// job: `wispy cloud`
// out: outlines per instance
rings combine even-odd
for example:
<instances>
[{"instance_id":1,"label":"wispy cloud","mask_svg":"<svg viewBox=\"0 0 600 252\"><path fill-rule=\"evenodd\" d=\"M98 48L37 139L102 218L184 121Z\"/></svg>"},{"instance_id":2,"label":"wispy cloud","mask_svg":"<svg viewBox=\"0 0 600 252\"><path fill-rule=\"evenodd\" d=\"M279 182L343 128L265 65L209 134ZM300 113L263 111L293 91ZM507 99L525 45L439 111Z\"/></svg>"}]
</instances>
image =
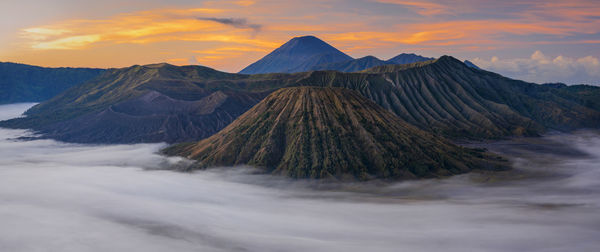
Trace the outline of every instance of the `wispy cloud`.
<instances>
[{"instance_id":1,"label":"wispy cloud","mask_svg":"<svg viewBox=\"0 0 600 252\"><path fill-rule=\"evenodd\" d=\"M67 21L51 25L22 29L22 36L28 39L32 49L86 49L96 43L103 42L120 44L125 43L136 43L141 44L157 42L178 40L183 41L206 41L231 42L240 41L240 43L249 42L254 45L265 45L270 43L256 39L247 38L230 28L241 29L249 29L256 33L261 30L261 25L249 23L245 19L225 18L192 18L196 14L216 13L223 10L199 8L200 9L176 10L155 10L121 14L108 19L94 20L79 19Z\"/></svg>"},{"instance_id":2,"label":"wispy cloud","mask_svg":"<svg viewBox=\"0 0 600 252\"><path fill-rule=\"evenodd\" d=\"M255 32L260 32L261 28L262 30L262 25L258 24L249 23L246 18L225 18L205 17L199 17L196 19L206 21L211 21L241 29L251 29Z\"/></svg>"}]
</instances>

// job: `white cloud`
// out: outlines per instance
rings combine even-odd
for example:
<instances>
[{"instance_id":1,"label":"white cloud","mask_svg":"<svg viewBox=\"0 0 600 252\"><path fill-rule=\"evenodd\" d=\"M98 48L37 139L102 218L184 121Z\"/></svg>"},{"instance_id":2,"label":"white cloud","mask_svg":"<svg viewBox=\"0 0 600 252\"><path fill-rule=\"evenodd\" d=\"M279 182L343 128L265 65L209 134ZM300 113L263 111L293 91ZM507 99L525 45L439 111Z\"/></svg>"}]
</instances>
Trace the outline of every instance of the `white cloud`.
<instances>
[{"instance_id":1,"label":"white cloud","mask_svg":"<svg viewBox=\"0 0 600 252\"><path fill-rule=\"evenodd\" d=\"M502 59L496 56L491 57L489 60L478 58L473 59L472 62L483 69L499 73L508 77L538 83L561 82L569 84L591 84L600 85L600 64L598 58L592 56L588 56L580 58L573 58L560 55L554 58L548 56L538 50L533 53L529 58L522 58Z\"/></svg>"},{"instance_id":2,"label":"white cloud","mask_svg":"<svg viewBox=\"0 0 600 252\"><path fill-rule=\"evenodd\" d=\"M20 130L0 130L0 251L293 251L572 251L595 251L600 245L600 170L596 168L600 159L600 136L595 135L554 139L559 147L590 150L591 155L557 162L555 153L541 153L527 157L518 149L521 158L517 159L517 181L508 180L510 173L503 173L498 183L485 172L482 178L475 174L449 178L406 182L388 186L377 184L349 185L350 190L315 190L306 183L265 175L253 175L231 168L185 173L156 169L177 163L179 159L160 156L156 153L164 144L114 145L81 145L60 143L52 140L14 141L9 139L26 133ZM527 179L522 176L541 170L558 174L535 179ZM7 115L20 115L12 107ZM515 152L514 146L508 143L506 147Z\"/></svg>"}]
</instances>

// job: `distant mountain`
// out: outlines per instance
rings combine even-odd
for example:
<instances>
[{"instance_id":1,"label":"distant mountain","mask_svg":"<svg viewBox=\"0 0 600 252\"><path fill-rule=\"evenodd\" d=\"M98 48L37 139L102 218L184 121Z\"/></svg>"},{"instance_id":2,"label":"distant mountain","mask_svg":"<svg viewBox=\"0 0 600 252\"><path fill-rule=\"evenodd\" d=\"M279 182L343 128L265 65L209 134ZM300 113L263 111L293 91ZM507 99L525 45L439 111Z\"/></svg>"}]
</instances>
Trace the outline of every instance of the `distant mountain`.
<instances>
[{"instance_id":1,"label":"distant mountain","mask_svg":"<svg viewBox=\"0 0 600 252\"><path fill-rule=\"evenodd\" d=\"M510 79L494 73L471 68L455 58L444 56L434 60L402 65L382 65L359 72L347 73L332 71L318 71L289 74L268 74L250 75L225 73L201 66L189 66L179 67L166 64L160 64L109 70L94 80L68 90L49 100L34 107L27 112L27 117L0 122L1 127L32 128L49 137L72 142L170 142L196 141L216 133L272 92L280 88L298 86L342 87L354 90L395 114L403 120L421 129L454 139L479 139L500 138L508 136L536 136L549 129L564 130L600 127L600 87L541 85Z\"/></svg>"},{"instance_id":2,"label":"distant mountain","mask_svg":"<svg viewBox=\"0 0 600 252\"><path fill-rule=\"evenodd\" d=\"M199 160L200 167L229 166L247 164L263 168L266 172L286 175L295 178L330 178L348 180L389 179L400 179L444 176L462 173L479 168L492 169L502 167L503 163L480 151L459 147L442 138L420 130L352 90L341 88L293 87L280 89L270 95L224 129L211 137L197 143L176 145L165 150L167 154L180 155Z\"/></svg>"},{"instance_id":3,"label":"distant mountain","mask_svg":"<svg viewBox=\"0 0 600 252\"><path fill-rule=\"evenodd\" d=\"M305 36L301 37L295 37L258 61L250 65L238 73L245 74L274 73L280 73L301 72L306 71L317 65L343 61L351 60L352 58L323 41L313 36Z\"/></svg>"},{"instance_id":4,"label":"distant mountain","mask_svg":"<svg viewBox=\"0 0 600 252\"><path fill-rule=\"evenodd\" d=\"M402 53L386 61L387 64L408 64L426 61L433 60L436 58L425 57L418 55L410 53L409 54L405 53Z\"/></svg>"},{"instance_id":5,"label":"distant mountain","mask_svg":"<svg viewBox=\"0 0 600 252\"><path fill-rule=\"evenodd\" d=\"M354 59L316 37L312 36L304 36L294 38L256 62L255 62L238 73L242 74L281 73L290 73L320 70L332 70L344 72L353 72L360 71L377 66L389 64L408 64L418 62L426 61L435 59L413 54L400 54L386 61L381 60L373 56L368 56L358 59Z\"/></svg>"},{"instance_id":6,"label":"distant mountain","mask_svg":"<svg viewBox=\"0 0 600 252\"><path fill-rule=\"evenodd\" d=\"M318 65L311 68L310 70L333 70L343 72L356 72L361 71L378 66L394 64L407 64L426 61L433 60L434 58L423 57L419 55L411 54L401 54L386 61L381 60L373 56L368 56L361 58L344 61Z\"/></svg>"},{"instance_id":7,"label":"distant mountain","mask_svg":"<svg viewBox=\"0 0 600 252\"><path fill-rule=\"evenodd\" d=\"M81 84L101 74L106 70L101 69L85 68L47 68L22 64L4 62L0 62L0 104L24 102L38 102L46 100L73 86Z\"/></svg>"},{"instance_id":8,"label":"distant mountain","mask_svg":"<svg viewBox=\"0 0 600 252\"><path fill-rule=\"evenodd\" d=\"M469 67L476 69L480 69L480 68L470 61L469 60L465 60L464 63L466 65Z\"/></svg>"},{"instance_id":9,"label":"distant mountain","mask_svg":"<svg viewBox=\"0 0 600 252\"><path fill-rule=\"evenodd\" d=\"M333 70L343 72L355 72L360 71L377 66L388 64L386 62L379 59L373 56L366 56L366 57L339 62L318 65L311 68L310 70Z\"/></svg>"}]
</instances>

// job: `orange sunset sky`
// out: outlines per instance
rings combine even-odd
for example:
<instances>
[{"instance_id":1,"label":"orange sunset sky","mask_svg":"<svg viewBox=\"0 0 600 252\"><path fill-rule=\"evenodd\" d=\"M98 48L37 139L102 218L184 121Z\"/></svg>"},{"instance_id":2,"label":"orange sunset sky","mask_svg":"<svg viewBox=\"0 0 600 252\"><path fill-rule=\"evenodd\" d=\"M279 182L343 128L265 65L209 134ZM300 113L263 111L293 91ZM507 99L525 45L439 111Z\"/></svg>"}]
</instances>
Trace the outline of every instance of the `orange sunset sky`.
<instances>
[{"instance_id":1,"label":"orange sunset sky","mask_svg":"<svg viewBox=\"0 0 600 252\"><path fill-rule=\"evenodd\" d=\"M469 59L481 67L515 78L538 82L562 81L569 83L600 83L600 0L544 1L441 0L437 1L372 0L340 1L334 0L272 1L250 0L231 1L147 0L118 1L114 0L94 1L56 0L51 1L3 0L0 4L0 60L45 66L98 67L122 67L138 64L165 62L177 65L199 64L230 72L237 72L296 35L315 35L355 58L370 55L385 59L404 52L436 57L446 54L462 59Z\"/></svg>"}]
</instances>

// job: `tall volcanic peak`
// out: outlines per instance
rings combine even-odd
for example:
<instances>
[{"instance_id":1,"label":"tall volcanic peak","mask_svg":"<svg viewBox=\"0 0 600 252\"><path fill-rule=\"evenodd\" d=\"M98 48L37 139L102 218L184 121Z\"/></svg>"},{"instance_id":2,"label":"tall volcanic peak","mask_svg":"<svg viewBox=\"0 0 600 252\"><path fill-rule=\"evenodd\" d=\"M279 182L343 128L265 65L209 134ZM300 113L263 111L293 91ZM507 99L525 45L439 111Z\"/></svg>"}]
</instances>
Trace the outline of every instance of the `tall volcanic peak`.
<instances>
[{"instance_id":1,"label":"tall volcanic peak","mask_svg":"<svg viewBox=\"0 0 600 252\"><path fill-rule=\"evenodd\" d=\"M243 69L240 73L245 74L273 73L292 72L301 72L310 70L313 66L343 61L352 60L352 58L344 53L316 37L312 36L304 36L294 38L256 62Z\"/></svg>"},{"instance_id":2,"label":"tall volcanic peak","mask_svg":"<svg viewBox=\"0 0 600 252\"><path fill-rule=\"evenodd\" d=\"M198 160L200 167L225 166L248 164L262 168L267 172L285 175L296 178L331 178L347 180L390 179L401 179L425 177L436 177L461 173L478 168L499 168L503 163L481 151L459 147L442 138L418 129L354 91L344 88L293 87L277 90L217 134L194 144L182 144L173 146L165 150L167 154L184 156Z\"/></svg>"}]
</instances>

